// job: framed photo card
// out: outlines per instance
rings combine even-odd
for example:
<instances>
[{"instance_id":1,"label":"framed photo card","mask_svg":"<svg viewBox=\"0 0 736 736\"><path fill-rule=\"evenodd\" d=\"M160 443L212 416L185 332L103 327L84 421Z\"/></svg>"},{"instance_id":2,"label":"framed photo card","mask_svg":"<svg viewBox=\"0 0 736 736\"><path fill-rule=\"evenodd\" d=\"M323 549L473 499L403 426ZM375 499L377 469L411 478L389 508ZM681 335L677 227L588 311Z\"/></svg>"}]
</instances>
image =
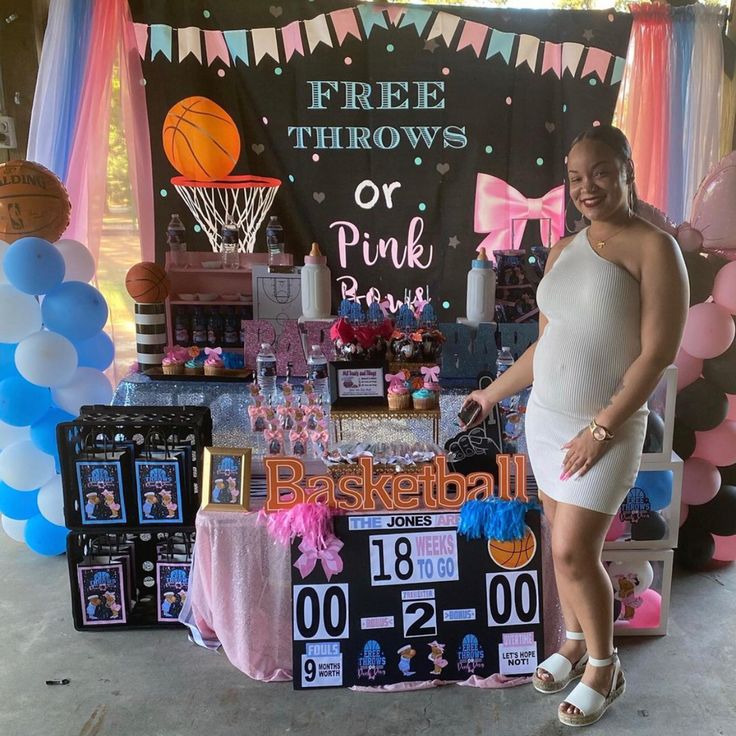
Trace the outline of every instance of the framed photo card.
<instances>
[{"instance_id":1,"label":"framed photo card","mask_svg":"<svg viewBox=\"0 0 736 736\"><path fill-rule=\"evenodd\" d=\"M122 470L120 460L100 461L78 460L76 464L81 520L82 525L108 524L126 524L126 512L124 500L122 494Z\"/></svg>"},{"instance_id":2,"label":"framed photo card","mask_svg":"<svg viewBox=\"0 0 736 736\"><path fill-rule=\"evenodd\" d=\"M179 460L152 460L138 458L135 463L135 473L139 519L141 524L177 524L183 522L182 505L182 492Z\"/></svg>"},{"instance_id":3,"label":"framed photo card","mask_svg":"<svg viewBox=\"0 0 736 736\"><path fill-rule=\"evenodd\" d=\"M123 568L123 563L100 566L78 566L79 589L81 602L82 619L83 625L104 625L125 624L127 603L125 596Z\"/></svg>"},{"instance_id":4,"label":"framed photo card","mask_svg":"<svg viewBox=\"0 0 736 736\"><path fill-rule=\"evenodd\" d=\"M185 602L188 591L188 587L191 563L162 563L158 562L157 569L158 622L176 622Z\"/></svg>"},{"instance_id":5,"label":"framed photo card","mask_svg":"<svg viewBox=\"0 0 736 736\"><path fill-rule=\"evenodd\" d=\"M251 464L251 448L240 449L208 447L204 449L202 508L218 510L233 510L247 511L249 507Z\"/></svg>"}]
</instances>

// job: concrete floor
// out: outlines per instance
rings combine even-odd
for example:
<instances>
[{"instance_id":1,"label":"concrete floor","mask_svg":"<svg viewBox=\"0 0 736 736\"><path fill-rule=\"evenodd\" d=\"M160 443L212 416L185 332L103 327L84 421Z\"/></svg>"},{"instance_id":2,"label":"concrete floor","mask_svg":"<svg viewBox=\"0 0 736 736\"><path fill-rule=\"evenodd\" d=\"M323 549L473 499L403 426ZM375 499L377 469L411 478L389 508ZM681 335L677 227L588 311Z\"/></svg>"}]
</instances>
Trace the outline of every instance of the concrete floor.
<instances>
[{"instance_id":1,"label":"concrete floor","mask_svg":"<svg viewBox=\"0 0 736 736\"><path fill-rule=\"evenodd\" d=\"M365 694L342 690L294 693L290 683L267 684L251 681L230 665L226 658L189 644L184 630L77 634L71 623L66 558L42 559L0 533L0 736L175 736L235 734L401 735L418 734L520 736L548 736L570 732L557 721L555 712L560 696L542 696L526 686L495 692L453 687L403 694ZM655 736L731 736L736 733L736 565L702 574L675 573L669 635L662 638L629 638L618 642L628 681L627 693L590 732L598 734L651 734ZM48 687L45 679L70 678L71 685Z\"/></svg>"}]
</instances>

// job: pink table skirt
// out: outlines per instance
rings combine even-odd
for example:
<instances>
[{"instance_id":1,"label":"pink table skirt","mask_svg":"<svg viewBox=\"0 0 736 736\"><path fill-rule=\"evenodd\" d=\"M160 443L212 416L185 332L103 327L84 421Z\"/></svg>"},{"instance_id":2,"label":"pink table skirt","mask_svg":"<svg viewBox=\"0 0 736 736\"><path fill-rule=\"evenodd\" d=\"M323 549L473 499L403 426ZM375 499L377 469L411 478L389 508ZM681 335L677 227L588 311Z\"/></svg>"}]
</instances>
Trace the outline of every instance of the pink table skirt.
<instances>
[{"instance_id":1,"label":"pink table skirt","mask_svg":"<svg viewBox=\"0 0 736 736\"><path fill-rule=\"evenodd\" d=\"M292 622L290 550L271 539L264 525L257 523L258 513L199 511L196 521L196 543L187 605L181 616L190 627L195 641L210 648L221 646L231 663L249 677L263 681L283 681L292 679ZM557 650L562 639L563 629L552 568L548 533L543 521L543 609L546 653ZM498 674L487 678L471 678L463 684L485 687L500 687L527 682L528 678L504 678ZM414 684L424 688L441 682Z\"/></svg>"}]
</instances>

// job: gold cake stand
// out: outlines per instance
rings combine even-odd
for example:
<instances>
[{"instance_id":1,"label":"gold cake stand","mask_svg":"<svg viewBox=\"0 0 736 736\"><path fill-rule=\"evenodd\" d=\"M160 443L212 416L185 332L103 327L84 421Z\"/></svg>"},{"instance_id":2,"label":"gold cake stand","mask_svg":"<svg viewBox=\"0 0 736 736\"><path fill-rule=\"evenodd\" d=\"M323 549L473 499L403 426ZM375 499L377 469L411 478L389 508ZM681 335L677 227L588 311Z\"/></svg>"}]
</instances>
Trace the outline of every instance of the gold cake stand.
<instances>
[{"instance_id":1,"label":"gold cake stand","mask_svg":"<svg viewBox=\"0 0 736 736\"><path fill-rule=\"evenodd\" d=\"M379 420L392 418L399 419L418 419L431 421L433 442L439 445L440 425L441 413L440 408L420 410L419 409L391 410L386 406L368 406L364 407L341 408L333 407L330 412L330 416L333 421L334 438L337 443L343 440L343 421L373 419Z\"/></svg>"}]
</instances>

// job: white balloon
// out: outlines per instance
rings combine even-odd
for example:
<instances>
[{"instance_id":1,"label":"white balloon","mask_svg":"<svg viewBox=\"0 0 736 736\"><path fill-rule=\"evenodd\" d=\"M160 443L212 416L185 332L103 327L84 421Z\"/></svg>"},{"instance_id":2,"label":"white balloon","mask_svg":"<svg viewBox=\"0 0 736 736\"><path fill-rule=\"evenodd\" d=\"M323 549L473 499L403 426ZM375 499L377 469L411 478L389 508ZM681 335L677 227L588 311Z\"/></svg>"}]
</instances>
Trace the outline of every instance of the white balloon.
<instances>
[{"instance_id":1,"label":"white balloon","mask_svg":"<svg viewBox=\"0 0 736 736\"><path fill-rule=\"evenodd\" d=\"M19 427L7 424L0 420L0 450L3 449L9 445L22 440L30 440L30 426Z\"/></svg>"},{"instance_id":2,"label":"white balloon","mask_svg":"<svg viewBox=\"0 0 736 736\"><path fill-rule=\"evenodd\" d=\"M94 277L96 268L94 257L87 247L78 241L70 239L63 239L56 242L55 245L61 253L64 259L66 268L65 272L64 281L79 281L87 283Z\"/></svg>"},{"instance_id":3,"label":"white balloon","mask_svg":"<svg viewBox=\"0 0 736 736\"><path fill-rule=\"evenodd\" d=\"M60 334L46 330L42 330L23 339L18 345L15 352L15 365L21 375L29 382L39 386L50 387L61 386L69 382L73 377L78 365L77 351L72 342Z\"/></svg>"},{"instance_id":4,"label":"white balloon","mask_svg":"<svg viewBox=\"0 0 736 736\"><path fill-rule=\"evenodd\" d=\"M614 597L622 599L634 593L641 594L651 586L654 576L653 568L649 561L644 561L611 562L608 567L608 574L612 581L614 589Z\"/></svg>"},{"instance_id":5,"label":"white balloon","mask_svg":"<svg viewBox=\"0 0 736 736\"><path fill-rule=\"evenodd\" d=\"M70 382L63 386L52 389L52 399L58 407L74 415L78 415L81 406L89 404L110 404L113 394L112 386L106 376L99 370L87 367L78 367Z\"/></svg>"},{"instance_id":6,"label":"white balloon","mask_svg":"<svg viewBox=\"0 0 736 736\"><path fill-rule=\"evenodd\" d=\"M0 480L15 490L28 491L39 488L55 475L55 462L53 457L39 450L31 440L22 440L6 447L0 454Z\"/></svg>"},{"instance_id":7,"label":"white balloon","mask_svg":"<svg viewBox=\"0 0 736 736\"><path fill-rule=\"evenodd\" d=\"M17 542L24 543L25 541L25 530L27 522L26 520L17 520L11 519L7 516L3 516L1 522L3 529L10 538Z\"/></svg>"},{"instance_id":8,"label":"white balloon","mask_svg":"<svg viewBox=\"0 0 736 736\"><path fill-rule=\"evenodd\" d=\"M61 526L65 526L64 513L64 504L62 483L60 475L57 475L40 488L37 498L38 507L41 514L51 523Z\"/></svg>"},{"instance_id":9,"label":"white balloon","mask_svg":"<svg viewBox=\"0 0 736 736\"><path fill-rule=\"evenodd\" d=\"M5 275L2 263L5 253L10 246L8 243L0 239L0 284L9 283Z\"/></svg>"},{"instance_id":10,"label":"white balloon","mask_svg":"<svg viewBox=\"0 0 736 736\"><path fill-rule=\"evenodd\" d=\"M9 343L16 343L31 334L40 330L42 325L40 305L34 296L21 292L9 284L0 284L0 342Z\"/></svg>"}]
</instances>

